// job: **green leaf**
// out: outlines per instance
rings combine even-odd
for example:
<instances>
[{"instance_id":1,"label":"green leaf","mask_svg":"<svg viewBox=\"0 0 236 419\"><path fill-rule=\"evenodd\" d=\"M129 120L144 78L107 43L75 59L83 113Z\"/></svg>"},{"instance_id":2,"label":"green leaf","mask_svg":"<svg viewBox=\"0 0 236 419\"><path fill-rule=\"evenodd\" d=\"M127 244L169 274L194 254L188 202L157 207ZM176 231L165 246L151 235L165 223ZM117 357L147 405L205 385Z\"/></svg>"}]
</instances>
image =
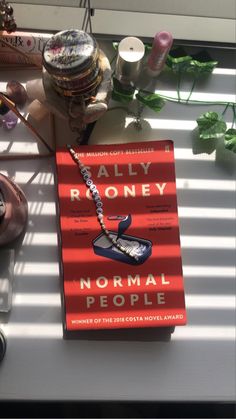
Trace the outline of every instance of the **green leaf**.
<instances>
[{"instance_id":1,"label":"green leaf","mask_svg":"<svg viewBox=\"0 0 236 419\"><path fill-rule=\"evenodd\" d=\"M200 138L205 140L206 139L215 139L219 138L223 136L225 132L227 127L226 124L219 116L216 112L206 112L197 119L197 123L199 128Z\"/></svg>"},{"instance_id":2,"label":"green leaf","mask_svg":"<svg viewBox=\"0 0 236 419\"><path fill-rule=\"evenodd\" d=\"M203 49L197 53L192 55L192 59L190 63L190 67L188 68L188 72L192 73L196 76L203 74L207 74L211 73L218 63L217 61L214 61L208 51Z\"/></svg>"},{"instance_id":3,"label":"green leaf","mask_svg":"<svg viewBox=\"0 0 236 419\"><path fill-rule=\"evenodd\" d=\"M172 71L176 73L181 72L193 73L197 76L204 73L211 73L215 67L219 62L212 60L211 56L204 50L199 52L199 53L192 56L188 55L185 50L181 46L171 51L168 56L166 64L172 69Z\"/></svg>"},{"instance_id":4,"label":"green leaf","mask_svg":"<svg viewBox=\"0 0 236 419\"><path fill-rule=\"evenodd\" d=\"M167 57L166 64L172 71L176 73L180 73L187 72L191 65L190 64L192 57L187 55L185 56L178 57L174 57L169 54Z\"/></svg>"},{"instance_id":5,"label":"green leaf","mask_svg":"<svg viewBox=\"0 0 236 419\"><path fill-rule=\"evenodd\" d=\"M119 82L119 80L114 77L113 78L113 84L112 99L120 102L126 104L132 101L135 89L135 87L129 86L125 86Z\"/></svg>"},{"instance_id":6,"label":"green leaf","mask_svg":"<svg viewBox=\"0 0 236 419\"><path fill-rule=\"evenodd\" d=\"M159 112L165 104L165 101L157 94L144 95L140 90L136 95L137 100L139 100L139 101L153 110L157 112Z\"/></svg>"},{"instance_id":7,"label":"green leaf","mask_svg":"<svg viewBox=\"0 0 236 419\"><path fill-rule=\"evenodd\" d=\"M115 49L117 52L118 48L119 43L117 42L113 42L112 44L114 49Z\"/></svg>"},{"instance_id":8,"label":"green leaf","mask_svg":"<svg viewBox=\"0 0 236 419\"><path fill-rule=\"evenodd\" d=\"M230 128L232 129L228 129L225 134L225 141L224 139L225 148L234 152L235 154L236 152L236 129Z\"/></svg>"},{"instance_id":9,"label":"green leaf","mask_svg":"<svg viewBox=\"0 0 236 419\"><path fill-rule=\"evenodd\" d=\"M135 90L135 87L130 85L125 85L120 82L116 77L113 77L113 85L115 90L121 93L126 94L133 94Z\"/></svg>"},{"instance_id":10,"label":"green leaf","mask_svg":"<svg viewBox=\"0 0 236 419\"><path fill-rule=\"evenodd\" d=\"M148 44L144 44L145 50L145 54L146 54L150 53L152 49L152 45Z\"/></svg>"},{"instance_id":11,"label":"green leaf","mask_svg":"<svg viewBox=\"0 0 236 419\"><path fill-rule=\"evenodd\" d=\"M218 63L217 61L199 62L201 61L196 60L192 60L189 62L189 66L185 69L188 73L192 73L196 75L204 74L208 73L207 74L211 73Z\"/></svg>"},{"instance_id":12,"label":"green leaf","mask_svg":"<svg viewBox=\"0 0 236 419\"><path fill-rule=\"evenodd\" d=\"M120 93L113 89L112 94L112 99L119 102L126 104L132 101L133 99L133 95L125 94Z\"/></svg>"}]
</instances>

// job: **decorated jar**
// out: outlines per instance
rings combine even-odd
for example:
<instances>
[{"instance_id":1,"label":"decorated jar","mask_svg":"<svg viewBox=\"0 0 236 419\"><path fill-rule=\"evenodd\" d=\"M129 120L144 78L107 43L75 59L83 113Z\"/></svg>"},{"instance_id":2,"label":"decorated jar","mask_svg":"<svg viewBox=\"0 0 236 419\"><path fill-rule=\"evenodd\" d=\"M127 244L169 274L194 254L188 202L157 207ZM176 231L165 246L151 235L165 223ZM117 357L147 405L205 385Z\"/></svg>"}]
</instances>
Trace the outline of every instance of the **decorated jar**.
<instances>
[{"instance_id":1,"label":"decorated jar","mask_svg":"<svg viewBox=\"0 0 236 419\"><path fill-rule=\"evenodd\" d=\"M93 36L81 30L66 30L58 33L51 37L45 45L43 52L43 66L50 76L53 87L61 96L70 97L82 97L87 100L96 93L96 90L101 81L102 77L99 62L99 49L96 41Z\"/></svg>"}]
</instances>

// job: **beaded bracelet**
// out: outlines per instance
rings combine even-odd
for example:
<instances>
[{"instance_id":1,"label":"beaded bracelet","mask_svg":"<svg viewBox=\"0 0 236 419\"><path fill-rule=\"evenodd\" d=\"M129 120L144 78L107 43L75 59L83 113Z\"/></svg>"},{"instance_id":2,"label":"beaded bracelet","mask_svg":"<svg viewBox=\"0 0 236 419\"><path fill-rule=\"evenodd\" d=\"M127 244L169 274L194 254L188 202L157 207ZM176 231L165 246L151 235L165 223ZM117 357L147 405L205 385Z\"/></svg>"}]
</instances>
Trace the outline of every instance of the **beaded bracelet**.
<instances>
[{"instance_id":1,"label":"beaded bracelet","mask_svg":"<svg viewBox=\"0 0 236 419\"><path fill-rule=\"evenodd\" d=\"M94 183L89 172L80 160L77 153L75 151L71 146L72 145L67 145L67 148L72 158L79 167L80 168L80 172L87 188L89 188L93 199L96 206L97 219L99 223L102 230L112 244L119 250L123 253L137 261L140 260L138 256L132 253L132 248L126 247L119 243L109 231L106 227L104 223L103 208L103 204L96 185Z\"/></svg>"}]
</instances>

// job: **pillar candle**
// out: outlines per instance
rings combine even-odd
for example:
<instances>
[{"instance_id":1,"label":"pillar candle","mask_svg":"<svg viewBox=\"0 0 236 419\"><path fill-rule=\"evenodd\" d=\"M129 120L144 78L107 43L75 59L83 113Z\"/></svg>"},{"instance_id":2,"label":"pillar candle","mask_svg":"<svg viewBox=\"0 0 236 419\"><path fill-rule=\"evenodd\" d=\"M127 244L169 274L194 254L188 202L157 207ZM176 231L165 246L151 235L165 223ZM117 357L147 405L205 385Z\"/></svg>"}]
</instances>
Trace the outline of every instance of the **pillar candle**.
<instances>
[{"instance_id":1,"label":"pillar candle","mask_svg":"<svg viewBox=\"0 0 236 419\"><path fill-rule=\"evenodd\" d=\"M119 43L118 50L118 55L116 65L115 73L116 77L121 83L128 84L133 84L137 79L140 73L141 68L142 64L142 60L144 56L145 50L143 42L139 39L135 37L126 37Z\"/></svg>"},{"instance_id":2,"label":"pillar candle","mask_svg":"<svg viewBox=\"0 0 236 419\"><path fill-rule=\"evenodd\" d=\"M172 34L166 31L161 31L156 34L154 38L151 52L149 57L148 58L148 69L150 74L153 75L159 75L161 72L165 64L167 56L172 45L173 41Z\"/></svg>"}]
</instances>

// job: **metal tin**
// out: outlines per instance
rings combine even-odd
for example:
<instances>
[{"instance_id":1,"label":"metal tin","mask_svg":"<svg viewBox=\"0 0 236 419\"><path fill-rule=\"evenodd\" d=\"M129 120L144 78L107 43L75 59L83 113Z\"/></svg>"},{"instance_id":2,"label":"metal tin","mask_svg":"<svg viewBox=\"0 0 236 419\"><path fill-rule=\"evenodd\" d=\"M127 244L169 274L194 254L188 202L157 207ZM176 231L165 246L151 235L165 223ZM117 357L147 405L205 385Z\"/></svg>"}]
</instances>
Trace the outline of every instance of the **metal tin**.
<instances>
[{"instance_id":1,"label":"metal tin","mask_svg":"<svg viewBox=\"0 0 236 419\"><path fill-rule=\"evenodd\" d=\"M53 84L63 89L70 90L80 90L87 87L90 84L94 82L97 78L100 70L98 66L95 66L93 70L84 77L80 77L82 76L71 78L70 80L63 78L52 79Z\"/></svg>"},{"instance_id":2,"label":"metal tin","mask_svg":"<svg viewBox=\"0 0 236 419\"><path fill-rule=\"evenodd\" d=\"M90 67L97 58L98 49L96 41L92 36L81 30L67 30L65 31L61 31L50 38L45 45L43 52L43 64L46 70L53 76L71 76L76 74L80 74Z\"/></svg>"},{"instance_id":3,"label":"metal tin","mask_svg":"<svg viewBox=\"0 0 236 419\"><path fill-rule=\"evenodd\" d=\"M83 88L75 90L71 90L64 89L56 85L54 85L55 90L61 95L66 97L79 96L85 96L90 97L94 95L98 86L100 83L102 79L102 77L100 73L99 75L94 82L89 85L88 85Z\"/></svg>"},{"instance_id":4,"label":"metal tin","mask_svg":"<svg viewBox=\"0 0 236 419\"><path fill-rule=\"evenodd\" d=\"M73 75L74 74L67 76L69 75L63 75L58 76L60 75L53 76L51 73L51 78L52 76L55 80L59 80L70 81L76 79L81 79L90 75L95 69L98 65L98 61L97 60L99 58L99 52L98 54L98 58L96 55L96 60L93 62L90 67L83 72Z\"/></svg>"},{"instance_id":5,"label":"metal tin","mask_svg":"<svg viewBox=\"0 0 236 419\"><path fill-rule=\"evenodd\" d=\"M138 237L122 234L122 239L132 242L133 241L137 242L145 247L145 251L144 251L142 256L140 256L138 260L135 259L122 252L113 245L111 243L105 234L103 232L93 240L93 249L95 254L108 258L129 264L134 265L138 265L144 263L150 256L152 252L152 241ZM117 237L117 232L111 231L109 229L109 233L115 240Z\"/></svg>"},{"instance_id":6,"label":"metal tin","mask_svg":"<svg viewBox=\"0 0 236 419\"><path fill-rule=\"evenodd\" d=\"M58 33L51 38L45 45L43 53L43 64L45 69L49 75L54 89L63 97L73 97L77 96L86 100L90 97L94 95L95 91L102 79L99 56L99 50L95 39L89 34L81 30L67 30Z\"/></svg>"}]
</instances>

